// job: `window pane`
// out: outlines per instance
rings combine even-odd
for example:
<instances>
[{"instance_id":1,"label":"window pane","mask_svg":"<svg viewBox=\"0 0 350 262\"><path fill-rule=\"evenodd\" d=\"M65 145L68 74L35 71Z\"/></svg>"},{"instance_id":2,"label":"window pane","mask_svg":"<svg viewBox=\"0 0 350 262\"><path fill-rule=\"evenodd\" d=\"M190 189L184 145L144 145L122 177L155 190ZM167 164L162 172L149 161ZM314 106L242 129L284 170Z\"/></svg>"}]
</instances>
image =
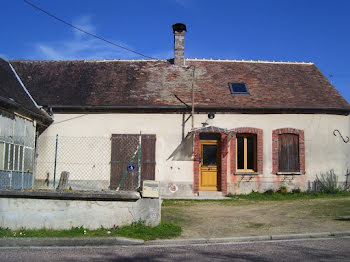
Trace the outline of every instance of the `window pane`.
<instances>
[{"instance_id":1,"label":"window pane","mask_svg":"<svg viewBox=\"0 0 350 262\"><path fill-rule=\"evenodd\" d=\"M237 137L237 169L244 169L244 138L242 137Z\"/></svg>"},{"instance_id":2,"label":"window pane","mask_svg":"<svg viewBox=\"0 0 350 262\"><path fill-rule=\"evenodd\" d=\"M23 146L20 146L20 150L18 151L20 151L19 156L19 171L22 171L23 165L23 150L24 150Z\"/></svg>"},{"instance_id":3,"label":"window pane","mask_svg":"<svg viewBox=\"0 0 350 262\"><path fill-rule=\"evenodd\" d=\"M14 164L13 170L16 170L17 172L18 168L18 159L19 147L18 145L14 145L14 161L13 166Z\"/></svg>"},{"instance_id":4,"label":"window pane","mask_svg":"<svg viewBox=\"0 0 350 262\"><path fill-rule=\"evenodd\" d=\"M13 158L14 146L15 145L11 144L9 146L9 165L8 169L11 170L13 170Z\"/></svg>"},{"instance_id":5,"label":"window pane","mask_svg":"<svg viewBox=\"0 0 350 262\"><path fill-rule=\"evenodd\" d=\"M2 142L0 142L0 170L4 170L4 161L5 155L4 157L5 151L4 145L6 145Z\"/></svg>"},{"instance_id":6,"label":"window pane","mask_svg":"<svg viewBox=\"0 0 350 262\"><path fill-rule=\"evenodd\" d=\"M254 169L254 151L255 153L254 144L254 137L252 136L248 136L247 139L247 169Z\"/></svg>"},{"instance_id":7,"label":"window pane","mask_svg":"<svg viewBox=\"0 0 350 262\"><path fill-rule=\"evenodd\" d=\"M24 172L27 172L32 173L33 171L33 149L27 148L25 148L24 155Z\"/></svg>"},{"instance_id":8,"label":"window pane","mask_svg":"<svg viewBox=\"0 0 350 262\"><path fill-rule=\"evenodd\" d=\"M4 164L4 169L7 170L8 170L9 153L9 149L10 145L6 143L5 144L5 149Z\"/></svg>"},{"instance_id":9,"label":"window pane","mask_svg":"<svg viewBox=\"0 0 350 262\"><path fill-rule=\"evenodd\" d=\"M203 166L216 165L217 163L217 146L215 145L203 145Z\"/></svg>"}]
</instances>

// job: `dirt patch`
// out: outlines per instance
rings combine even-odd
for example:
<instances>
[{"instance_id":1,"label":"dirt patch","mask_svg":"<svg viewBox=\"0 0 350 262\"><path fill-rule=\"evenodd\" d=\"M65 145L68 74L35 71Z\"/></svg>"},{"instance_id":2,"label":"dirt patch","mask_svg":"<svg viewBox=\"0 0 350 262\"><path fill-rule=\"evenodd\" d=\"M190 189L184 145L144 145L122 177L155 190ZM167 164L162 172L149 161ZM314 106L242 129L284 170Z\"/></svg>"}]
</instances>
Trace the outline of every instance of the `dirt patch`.
<instances>
[{"instance_id":1,"label":"dirt patch","mask_svg":"<svg viewBox=\"0 0 350 262\"><path fill-rule=\"evenodd\" d=\"M183 227L181 238L220 237L250 236L257 235L269 235L280 234L340 231L350 230L350 221L342 218L348 218L350 215L350 197L345 198L329 199L321 199L281 201L245 201L239 203L219 202L189 202L179 201L163 207L162 214L162 221L174 223Z\"/></svg>"}]
</instances>

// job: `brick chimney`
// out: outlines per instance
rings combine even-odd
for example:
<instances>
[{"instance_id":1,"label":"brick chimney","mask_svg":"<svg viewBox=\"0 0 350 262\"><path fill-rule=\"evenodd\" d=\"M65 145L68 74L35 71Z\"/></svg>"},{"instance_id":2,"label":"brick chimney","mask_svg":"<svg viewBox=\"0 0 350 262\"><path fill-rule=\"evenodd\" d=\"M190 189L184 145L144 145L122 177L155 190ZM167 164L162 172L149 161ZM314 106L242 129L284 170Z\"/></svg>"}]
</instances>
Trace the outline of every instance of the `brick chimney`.
<instances>
[{"instance_id":1,"label":"brick chimney","mask_svg":"<svg viewBox=\"0 0 350 262\"><path fill-rule=\"evenodd\" d=\"M179 66L183 66L185 65L184 54L184 38L186 30L186 25L181 23L177 23L173 25L172 25L174 36L174 64Z\"/></svg>"}]
</instances>

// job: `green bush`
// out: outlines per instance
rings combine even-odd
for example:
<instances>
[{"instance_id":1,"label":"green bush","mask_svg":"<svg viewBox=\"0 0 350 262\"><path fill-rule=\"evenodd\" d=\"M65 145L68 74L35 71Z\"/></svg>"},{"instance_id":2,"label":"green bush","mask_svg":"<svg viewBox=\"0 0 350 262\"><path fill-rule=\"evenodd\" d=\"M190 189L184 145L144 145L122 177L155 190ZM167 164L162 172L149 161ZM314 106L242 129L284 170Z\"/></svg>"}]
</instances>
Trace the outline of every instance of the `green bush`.
<instances>
[{"instance_id":1,"label":"green bush","mask_svg":"<svg viewBox=\"0 0 350 262\"><path fill-rule=\"evenodd\" d=\"M338 186L338 178L335 173L333 169L329 170L331 171L324 173L326 174L321 173L320 176L316 175L315 186L315 190L316 192L334 194L338 193L341 191L339 187Z\"/></svg>"},{"instance_id":2,"label":"green bush","mask_svg":"<svg viewBox=\"0 0 350 262\"><path fill-rule=\"evenodd\" d=\"M298 194L302 192L301 191L299 188L295 188L297 189L293 189L291 192L294 194Z\"/></svg>"}]
</instances>

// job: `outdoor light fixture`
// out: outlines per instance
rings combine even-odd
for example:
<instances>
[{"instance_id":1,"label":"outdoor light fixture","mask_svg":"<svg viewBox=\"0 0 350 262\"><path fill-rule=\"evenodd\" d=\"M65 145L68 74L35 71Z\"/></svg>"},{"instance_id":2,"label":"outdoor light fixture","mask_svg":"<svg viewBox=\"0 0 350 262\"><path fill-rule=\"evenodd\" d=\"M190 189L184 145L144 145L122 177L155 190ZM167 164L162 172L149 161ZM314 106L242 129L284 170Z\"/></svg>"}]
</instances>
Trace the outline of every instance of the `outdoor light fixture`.
<instances>
[{"instance_id":1,"label":"outdoor light fixture","mask_svg":"<svg viewBox=\"0 0 350 262\"><path fill-rule=\"evenodd\" d=\"M214 119L215 117L215 113L211 112L208 114L208 118L210 119Z\"/></svg>"}]
</instances>

